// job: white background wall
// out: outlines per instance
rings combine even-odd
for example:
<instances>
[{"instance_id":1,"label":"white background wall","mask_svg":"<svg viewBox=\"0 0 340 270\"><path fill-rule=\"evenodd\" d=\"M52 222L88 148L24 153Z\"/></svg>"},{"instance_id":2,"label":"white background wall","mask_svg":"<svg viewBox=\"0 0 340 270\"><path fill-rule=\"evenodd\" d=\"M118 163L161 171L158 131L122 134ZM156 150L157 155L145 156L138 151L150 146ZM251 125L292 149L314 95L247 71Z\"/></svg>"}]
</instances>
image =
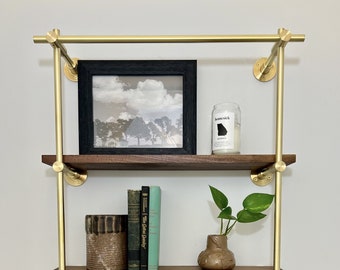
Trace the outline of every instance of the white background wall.
<instances>
[{"instance_id":1,"label":"white background wall","mask_svg":"<svg viewBox=\"0 0 340 270\"><path fill-rule=\"evenodd\" d=\"M46 44L34 44L32 36L45 34L54 28L59 28L64 35L93 35L240 34L275 34L280 27L284 27L296 34L307 34L305 43L289 43L286 50L284 135L284 152L297 154L297 163L289 167L284 174L282 226L282 268L289 270L308 269L337 269L338 263L340 218L338 214L340 200L338 194L339 183L337 174L339 145L340 81L337 50L340 38L339 2L334 0L317 1L295 0L278 1L176 0L72 1L6 0L0 4L1 65L0 69L1 87L0 110L2 118L1 138L0 239L0 260L2 269L29 269L40 270L53 269L58 265L57 246L56 193L55 175L51 168L41 163L41 154L54 154L53 68L51 47ZM84 215L96 213L127 213L126 190L144 185L159 184L163 190L161 248L161 265L194 265L199 252L205 248L206 234L218 232L218 223L215 219L208 184L214 185L227 193L236 211L241 205L241 201L248 193L256 191L272 192L273 187L258 188L249 181L249 172L112 172L90 171L88 183L79 188L66 187L67 245L67 260L69 265L85 265L85 244ZM242 153L274 153L274 112L275 82L261 83L253 79L252 68L255 61L270 54L272 44L221 44L67 45L69 54L80 59L198 59L198 110L197 137L199 154L210 154L210 116L213 105L222 101L238 102L242 111ZM251 226L238 226L229 238L229 247L234 251L238 265L270 265L272 261L272 210L267 219ZM78 154L77 84L64 79L65 154Z\"/></svg>"}]
</instances>

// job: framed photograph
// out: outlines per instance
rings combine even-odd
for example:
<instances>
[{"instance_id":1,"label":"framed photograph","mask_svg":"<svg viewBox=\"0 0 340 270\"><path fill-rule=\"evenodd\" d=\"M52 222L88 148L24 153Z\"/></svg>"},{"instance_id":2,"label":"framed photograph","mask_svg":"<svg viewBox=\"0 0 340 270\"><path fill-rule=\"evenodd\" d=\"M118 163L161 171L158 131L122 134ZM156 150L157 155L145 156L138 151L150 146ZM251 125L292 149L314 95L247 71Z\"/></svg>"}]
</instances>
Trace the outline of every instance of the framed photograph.
<instances>
[{"instance_id":1,"label":"framed photograph","mask_svg":"<svg viewBox=\"0 0 340 270\"><path fill-rule=\"evenodd\" d=\"M78 101L79 123L79 154L196 154L196 81L197 65L196 60L78 60Z\"/></svg>"}]
</instances>

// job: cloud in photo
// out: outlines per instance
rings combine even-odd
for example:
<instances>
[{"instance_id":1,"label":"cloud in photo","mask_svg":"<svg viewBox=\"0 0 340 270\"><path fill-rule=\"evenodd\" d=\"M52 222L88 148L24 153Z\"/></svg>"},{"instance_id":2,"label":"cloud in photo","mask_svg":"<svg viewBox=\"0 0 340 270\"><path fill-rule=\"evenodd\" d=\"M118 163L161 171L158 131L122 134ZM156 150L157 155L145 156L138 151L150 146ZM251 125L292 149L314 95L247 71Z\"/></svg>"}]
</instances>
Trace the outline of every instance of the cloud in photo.
<instances>
[{"instance_id":1,"label":"cloud in photo","mask_svg":"<svg viewBox=\"0 0 340 270\"><path fill-rule=\"evenodd\" d=\"M182 109L182 94L178 93L179 91L174 95L170 95L167 89L165 89L163 82L158 80L150 79L146 79L143 81L139 81L136 88L129 88L128 84L121 81L118 76L93 76L93 97L95 101L106 103L113 103L124 104L127 110L136 111L141 114L148 114L154 112L163 110L166 111L172 111Z\"/></svg>"}]
</instances>

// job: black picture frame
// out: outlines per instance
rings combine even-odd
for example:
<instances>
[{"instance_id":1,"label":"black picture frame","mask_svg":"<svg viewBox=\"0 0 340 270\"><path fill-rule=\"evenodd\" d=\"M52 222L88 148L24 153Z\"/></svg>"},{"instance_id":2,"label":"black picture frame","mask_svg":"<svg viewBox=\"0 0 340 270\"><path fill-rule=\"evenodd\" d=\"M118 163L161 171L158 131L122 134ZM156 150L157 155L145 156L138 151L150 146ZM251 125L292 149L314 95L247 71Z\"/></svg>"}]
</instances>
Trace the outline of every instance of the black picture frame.
<instances>
[{"instance_id":1,"label":"black picture frame","mask_svg":"<svg viewBox=\"0 0 340 270\"><path fill-rule=\"evenodd\" d=\"M197 60L78 60L78 102L79 124L79 155L92 154L186 154L191 155L196 154L196 96Z\"/></svg>"}]
</instances>

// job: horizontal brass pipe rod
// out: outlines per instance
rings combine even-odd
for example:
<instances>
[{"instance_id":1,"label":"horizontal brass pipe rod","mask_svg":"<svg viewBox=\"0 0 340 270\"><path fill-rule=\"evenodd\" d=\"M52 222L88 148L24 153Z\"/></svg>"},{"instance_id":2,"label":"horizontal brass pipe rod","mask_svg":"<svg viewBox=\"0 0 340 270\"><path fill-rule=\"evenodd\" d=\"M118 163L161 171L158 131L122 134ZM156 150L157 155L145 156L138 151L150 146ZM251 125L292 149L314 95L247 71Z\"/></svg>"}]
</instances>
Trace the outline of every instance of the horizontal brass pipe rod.
<instances>
[{"instance_id":1,"label":"horizontal brass pipe rod","mask_svg":"<svg viewBox=\"0 0 340 270\"><path fill-rule=\"evenodd\" d=\"M276 34L277 35L176 35L154 36L70 36L59 36L58 39L61 43L203 43L212 42L210 43L219 42L235 42L233 43L242 42L276 42L280 40L280 35ZM301 34L295 34L297 35L292 35L290 41L293 42L303 42L305 39L305 35ZM34 43L48 43L46 36L33 36Z\"/></svg>"}]
</instances>

